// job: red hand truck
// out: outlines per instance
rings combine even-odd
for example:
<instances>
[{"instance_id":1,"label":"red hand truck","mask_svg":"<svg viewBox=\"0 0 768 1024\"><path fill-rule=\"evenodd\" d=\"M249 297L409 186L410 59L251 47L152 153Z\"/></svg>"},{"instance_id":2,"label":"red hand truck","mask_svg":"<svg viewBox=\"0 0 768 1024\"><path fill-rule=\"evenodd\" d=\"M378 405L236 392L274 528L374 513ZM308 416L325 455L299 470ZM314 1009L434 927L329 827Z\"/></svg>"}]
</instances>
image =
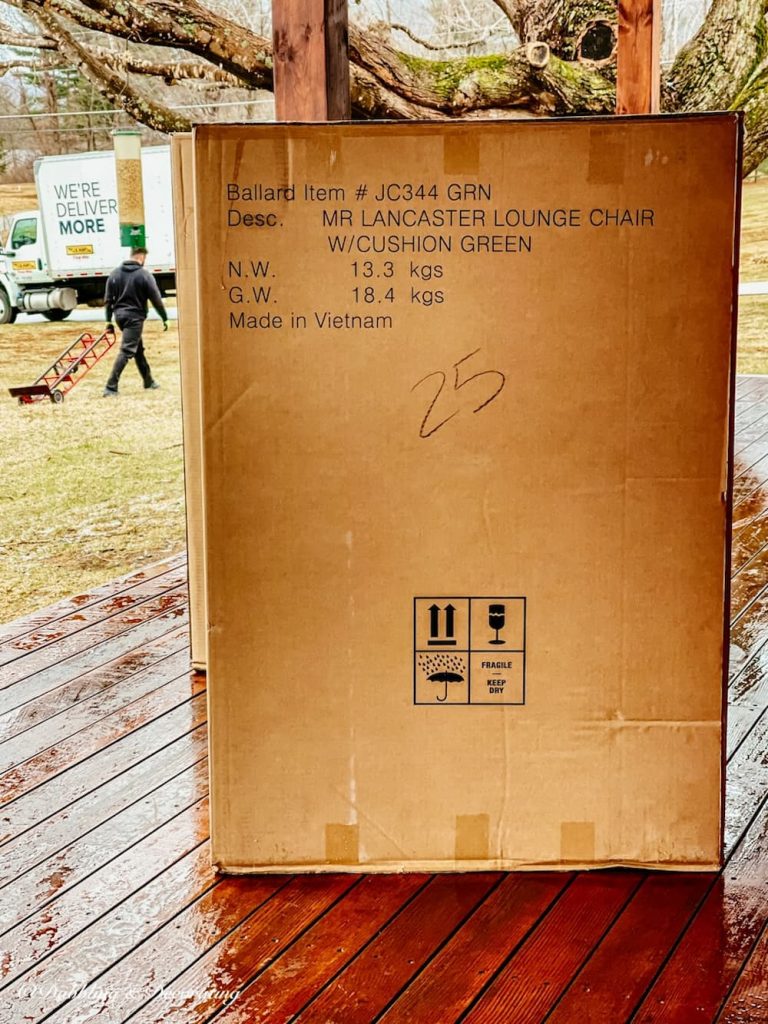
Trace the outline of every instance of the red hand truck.
<instances>
[{"instance_id":1,"label":"red hand truck","mask_svg":"<svg viewBox=\"0 0 768 1024\"><path fill-rule=\"evenodd\" d=\"M116 335L111 331L105 331L97 337L89 332L85 332L64 350L57 358L37 379L32 385L8 389L11 396L16 397L22 406L47 399L56 404L63 402L65 396L109 351L115 343Z\"/></svg>"}]
</instances>

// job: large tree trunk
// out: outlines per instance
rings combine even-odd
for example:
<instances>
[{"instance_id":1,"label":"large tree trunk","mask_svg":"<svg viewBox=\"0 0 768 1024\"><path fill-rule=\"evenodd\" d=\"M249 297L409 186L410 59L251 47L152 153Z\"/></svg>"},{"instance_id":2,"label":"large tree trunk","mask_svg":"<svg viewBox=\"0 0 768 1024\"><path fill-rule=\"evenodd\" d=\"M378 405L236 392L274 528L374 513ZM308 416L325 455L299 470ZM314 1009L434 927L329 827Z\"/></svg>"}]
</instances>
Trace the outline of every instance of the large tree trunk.
<instances>
[{"instance_id":1,"label":"large tree trunk","mask_svg":"<svg viewBox=\"0 0 768 1024\"><path fill-rule=\"evenodd\" d=\"M728 109L733 106L746 81L765 56L766 47L765 0L714 0L707 19L693 40L681 50L663 83L665 108L676 111Z\"/></svg>"}]
</instances>

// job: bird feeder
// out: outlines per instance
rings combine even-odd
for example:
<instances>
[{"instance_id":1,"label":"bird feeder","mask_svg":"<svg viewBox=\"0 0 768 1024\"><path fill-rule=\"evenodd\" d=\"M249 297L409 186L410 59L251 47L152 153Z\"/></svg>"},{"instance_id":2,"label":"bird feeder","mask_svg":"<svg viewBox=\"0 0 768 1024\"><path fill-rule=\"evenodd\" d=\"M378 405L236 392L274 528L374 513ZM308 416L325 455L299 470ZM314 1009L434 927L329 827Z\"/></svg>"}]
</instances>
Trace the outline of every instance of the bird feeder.
<instances>
[{"instance_id":1,"label":"bird feeder","mask_svg":"<svg viewBox=\"0 0 768 1024\"><path fill-rule=\"evenodd\" d=\"M121 246L127 247L146 246L145 216L144 212L140 132L132 130L117 130L112 133L114 143L120 240Z\"/></svg>"}]
</instances>

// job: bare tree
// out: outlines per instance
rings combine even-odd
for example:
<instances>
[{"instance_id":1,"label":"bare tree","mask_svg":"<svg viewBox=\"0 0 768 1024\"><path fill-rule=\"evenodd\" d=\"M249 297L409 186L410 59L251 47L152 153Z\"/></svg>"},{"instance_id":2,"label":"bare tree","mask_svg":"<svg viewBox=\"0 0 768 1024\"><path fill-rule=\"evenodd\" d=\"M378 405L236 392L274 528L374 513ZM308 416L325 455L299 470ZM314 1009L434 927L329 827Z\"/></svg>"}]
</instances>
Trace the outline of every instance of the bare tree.
<instances>
[{"instance_id":1,"label":"bare tree","mask_svg":"<svg viewBox=\"0 0 768 1024\"><path fill-rule=\"evenodd\" d=\"M451 0L452 10L428 39L392 17L349 28L353 112L356 117L417 118L438 119L611 113L615 103L616 0L481 0L470 6ZM188 117L167 99L170 88L192 84L242 96L272 87L271 43L263 10L236 0L211 0L209 7L196 0L12 0L15 12L26 19L24 31L11 18L0 22L0 42L19 48L33 60L76 67L106 97L141 123L167 133L189 128ZM714 0L701 28L665 71L662 86L664 110L745 109L747 125L746 172L768 157L768 0ZM485 53L489 39L500 43L497 52ZM463 19L461 34L445 30ZM119 51L112 44L116 38L124 42Z\"/></svg>"}]
</instances>

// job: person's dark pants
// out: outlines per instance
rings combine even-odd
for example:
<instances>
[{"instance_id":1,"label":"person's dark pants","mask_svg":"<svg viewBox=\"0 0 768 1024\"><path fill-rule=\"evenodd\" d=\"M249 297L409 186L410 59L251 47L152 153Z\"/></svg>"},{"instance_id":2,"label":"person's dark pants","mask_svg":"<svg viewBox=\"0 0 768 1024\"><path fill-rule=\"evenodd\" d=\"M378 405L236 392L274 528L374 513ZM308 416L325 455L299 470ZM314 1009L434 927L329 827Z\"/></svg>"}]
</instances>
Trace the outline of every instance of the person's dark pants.
<instances>
[{"instance_id":1,"label":"person's dark pants","mask_svg":"<svg viewBox=\"0 0 768 1024\"><path fill-rule=\"evenodd\" d=\"M109 378L106 385L107 390L117 392L120 377L127 363L133 358L141 375L145 388L151 387L153 380L150 368L144 352L142 333L144 322L141 318L122 321L117 318L117 323L122 333L120 349L116 358Z\"/></svg>"}]
</instances>

